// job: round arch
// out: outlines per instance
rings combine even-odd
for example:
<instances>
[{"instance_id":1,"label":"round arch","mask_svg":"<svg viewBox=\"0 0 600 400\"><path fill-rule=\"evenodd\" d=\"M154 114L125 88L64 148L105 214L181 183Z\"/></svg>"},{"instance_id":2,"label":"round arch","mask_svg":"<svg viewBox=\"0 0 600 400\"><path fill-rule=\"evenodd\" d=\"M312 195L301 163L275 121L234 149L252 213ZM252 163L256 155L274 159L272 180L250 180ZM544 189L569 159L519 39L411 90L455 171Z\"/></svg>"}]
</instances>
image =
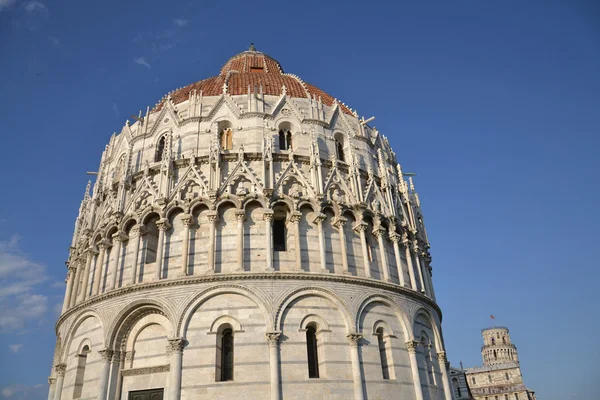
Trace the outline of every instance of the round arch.
<instances>
[{"instance_id":1,"label":"round arch","mask_svg":"<svg viewBox=\"0 0 600 400\"><path fill-rule=\"evenodd\" d=\"M437 352L444 351L443 340L441 336L439 325L432 315L429 310L424 307L420 306L413 314L412 323L412 328L414 333L414 325L418 316L422 315L424 318L430 322L432 328L432 332L434 336L434 342ZM415 340L419 340L416 337Z\"/></svg>"},{"instance_id":2,"label":"round arch","mask_svg":"<svg viewBox=\"0 0 600 400\"><path fill-rule=\"evenodd\" d=\"M272 326L271 316L266 306L267 302L251 290L241 285L222 285L214 287L210 287L199 293L190 300L189 300L179 318L175 331L177 335L184 337L194 313L205 301L218 295L230 293L237 294L245 297L254 302L261 310L265 319L267 331L271 325Z\"/></svg>"},{"instance_id":3,"label":"round arch","mask_svg":"<svg viewBox=\"0 0 600 400\"><path fill-rule=\"evenodd\" d=\"M367 306L370 304L379 302L384 304L391 308L400 322L404 335L407 340L413 336L410 321L407 315L397 303L390 297L380 294L371 294L364 297L360 302L356 314L356 324L355 328L357 332L360 332L360 325L361 318Z\"/></svg>"},{"instance_id":4,"label":"round arch","mask_svg":"<svg viewBox=\"0 0 600 400\"><path fill-rule=\"evenodd\" d=\"M90 318L95 318L99 323L101 327L103 333L105 333L104 324L99 314L92 310L85 310L75 318L74 322L66 333L63 347L60 350L60 354L57 361L59 362L66 362L65 359L66 353L71 346L75 335L78 329L84 321ZM106 343L104 341L103 345Z\"/></svg>"},{"instance_id":5,"label":"round arch","mask_svg":"<svg viewBox=\"0 0 600 400\"><path fill-rule=\"evenodd\" d=\"M126 336L133 325L143 316L154 313L164 315L173 327L173 318L162 303L152 299L145 299L132 302L126 307L120 311L113 321L109 328L105 333L107 346L117 348L121 341ZM167 333L172 333L173 331L171 327L171 332Z\"/></svg>"},{"instance_id":6,"label":"round arch","mask_svg":"<svg viewBox=\"0 0 600 400\"><path fill-rule=\"evenodd\" d=\"M273 327L275 331L281 331L283 327L283 313L290 305L294 301L300 298L308 296L315 296L327 299L333 302L337 307L344 320L346 327L348 333L352 333L352 329L355 325L348 308L338 296L332 292L326 289L318 287L307 287L294 289L286 293L276 308L275 319Z\"/></svg>"}]
</instances>

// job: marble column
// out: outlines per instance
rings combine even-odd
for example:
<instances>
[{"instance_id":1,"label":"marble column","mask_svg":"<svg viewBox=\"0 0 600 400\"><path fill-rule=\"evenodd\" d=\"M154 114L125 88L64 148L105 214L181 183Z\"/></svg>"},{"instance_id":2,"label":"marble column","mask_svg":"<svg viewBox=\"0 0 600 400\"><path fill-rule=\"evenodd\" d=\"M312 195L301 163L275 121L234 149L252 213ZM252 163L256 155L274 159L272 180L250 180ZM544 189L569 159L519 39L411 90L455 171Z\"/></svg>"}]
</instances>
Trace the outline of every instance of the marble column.
<instances>
[{"instance_id":1,"label":"marble column","mask_svg":"<svg viewBox=\"0 0 600 400\"><path fill-rule=\"evenodd\" d=\"M114 252L114 256L110 268L110 273L111 277L109 285L108 290L112 290L117 288L117 278L121 257L122 243L128 239L128 236L121 232L116 232L112 237L113 246L112 247L111 253Z\"/></svg>"},{"instance_id":2,"label":"marble column","mask_svg":"<svg viewBox=\"0 0 600 400\"><path fill-rule=\"evenodd\" d=\"M244 264L244 232L245 210L236 210L235 215L237 223L237 238L236 242L237 248L237 263L236 270L242 272L240 271L245 271Z\"/></svg>"},{"instance_id":3,"label":"marble column","mask_svg":"<svg viewBox=\"0 0 600 400\"><path fill-rule=\"evenodd\" d=\"M70 304L73 286L73 282L75 278L76 271L76 267L72 266L69 265L67 274L65 295L63 303L62 312L63 313L68 309Z\"/></svg>"},{"instance_id":4,"label":"marble column","mask_svg":"<svg viewBox=\"0 0 600 400\"><path fill-rule=\"evenodd\" d=\"M77 303L80 288L81 276L83 272L84 268L84 265L80 259L77 259L77 267L74 280L73 287L70 300L70 304L69 307L74 307Z\"/></svg>"},{"instance_id":5,"label":"marble column","mask_svg":"<svg viewBox=\"0 0 600 400\"><path fill-rule=\"evenodd\" d=\"M410 246L408 240L403 238L403 245L405 248L405 252L407 263L407 267L408 269L411 286L413 290L417 291L417 287L412 260L412 256L410 250Z\"/></svg>"},{"instance_id":6,"label":"marble column","mask_svg":"<svg viewBox=\"0 0 600 400\"><path fill-rule=\"evenodd\" d=\"M214 273L216 265L215 260L215 253L216 229L216 225L218 221L218 213L215 211L208 211L207 217L210 223L209 232L209 240L207 252L208 268L209 272Z\"/></svg>"},{"instance_id":7,"label":"marble column","mask_svg":"<svg viewBox=\"0 0 600 400\"><path fill-rule=\"evenodd\" d=\"M403 267L400 253L399 244L400 236L395 232L390 232L390 240L392 241L393 245L395 258L399 280L400 285L404 287L405 285L404 271Z\"/></svg>"},{"instance_id":8,"label":"marble column","mask_svg":"<svg viewBox=\"0 0 600 400\"><path fill-rule=\"evenodd\" d=\"M97 400L107 400L109 378L110 368L110 363L112 359L113 355L113 350L107 349L99 351L101 358L100 369L100 373L97 391L98 393Z\"/></svg>"},{"instance_id":9,"label":"marble column","mask_svg":"<svg viewBox=\"0 0 600 400\"><path fill-rule=\"evenodd\" d=\"M56 378L49 377L48 379L49 391L48 396L48 400L53 400L54 398L55 389L56 385Z\"/></svg>"},{"instance_id":10,"label":"marble column","mask_svg":"<svg viewBox=\"0 0 600 400\"><path fill-rule=\"evenodd\" d=\"M111 358L109 370L110 370L109 374L108 393L108 399L115 399L117 396L117 391L119 390L121 362L121 351L114 351Z\"/></svg>"},{"instance_id":11,"label":"marble column","mask_svg":"<svg viewBox=\"0 0 600 400\"><path fill-rule=\"evenodd\" d=\"M442 373L442 377L445 396L445 400L452 400L452 393L449 381L446 355L445 351L438 352L438 360L440 369Z\"/></svg>"},{"instance_id":12,"label":"marble column","mask_svg":"<svg viewBox=\"0 0 600 400\"><path fill-rule=\"evenodd\" d=\"M420 284L422 293L426 294L426 289L424 281L422 268L419 256L420 251L418 246L415 241L415 243L413 243L413 248L415 257L415 261L419 277Z\"/></svg>"},{"instance_id":13,"label":"marble column","mask_svg":"<svg viewBox=\"0 0 600 400\"><path fill-rule=\"evenodd\" d=\"M363 259L364 268L365 272L365 276L369 278L371 277L370 264L366 238L366 231L369 225L363 222L359 222L353 227L354 231L358 233L360 237Z\"/></svg>"},{"instance_id":14,"label":"marble column","mask_svg":"<svg viewBox=\"0 0 600 400\"><path fill-rule=\"evenodd\" d=\"M363 335L359 333L351 333L346 336L349 342L350 348L354 391L355 400L364 400L363 378L362 373L360 362L359 345L360 340L362 339Z\"/></svg>"},{"instance_id":15,"label":"marble column","mask_svg":"<svg viewBox=\"0 0 600 400\"><path fill-rule=\"evenodd\" d=\"M182 356L186 341L182 338L175 338L171 339L168 339L167 354L170 358L170 376L167 400L179 400L181 395L182 369Z\"/></svg>"},{"instance_id":16,"label":"marble column","mask_svg":"<svg viewBox=\"0 0 600 400\"><path fill-rule=\"evenodd\" d=\"M274 271L272 260L273 260L272 237L272 222L274 214L273 210L265 210L263 214L263 218L265 222L265 241L266 263L266 271Z\"/></svg>"},{"instance_id":17,"label":"marble column","mask_svg":"<svg viewBox=\"0 0 600 400\"><path fill-rule=\"evenodd\" d=\"M98 244L99 252L95 265L94 275L93 290L92 295L96 296L96 295L100 294L101 287L102 273L104 265L105 256L109 247L108 242L103 240Z\"/></svg>"},{"instance_id":18,"label":"marble column","mask_svg":"<svg viewBox=\"0 0 600 400\"><path fill-rule=\"evenodd\" d=\"M280 375L280 358L279 339L282 332L268 332L266 334L269 347L270 361L270 382L271 400L281 400L282 396L281 394L280 383L281 378Z\"/></svg>"},{"instance_id":19,"label":"marble column","mask_svg":"<svg viewBox=\"0 0 600 400\"><path fill-rule=\"evenodd\" d=\"M320 254L320 261L321 273L327 273L329 272L326 267L326 255L325 240L323 226L323 221L326 219L326 215L322 213L318 213L313 220L313 223L317 225L317 229L318 233Z\"/></svg>"},{"instance_id":20,"label":"marble column","mask_svg":"<svg viewBox=\"0 0 600 400\"><path fill-rule=\"evenodd\" d=\"M182 245L181 263L181 267L180 276L187 276L188 274L189 247L190 241L190 229L195 223L193 215L189 214L182 214L182 221L184 226L183 230Z\"/></svg>"},{"instance_id":21,"label":"marble column","mask_svg":"<svg viewBox=\"0 0 600 400\"><path fill-rule=\"evenodd\" d=\"M347 252L345 234L344 227L347 221L346 217L338 217L333 224L338 230L340 238L341 252L343 271L344 274L350 274L348 267L348 256Z\"/></svg>"},{"instance_id":22,"label":"marble column","mask_svg":"<svg viewBox=\"0 0 600 400\"><path fill-rule=\"evenodd\" d=\"M407 341L406 345L409 356L410 361L416 400L423 400L423 396L420 377L419 373L418 364L416 356L416 352L418 344L418 341Z\"/></svg>"},{"instance_id":23,"label":"marble column","mask_svg":"<svg viewBox=\"0 0 600 400\"><path fill-rule=\"evenodd\" d=\"M63 389L63 384L66 371L66 364L59 364L55 365L55 370L56 382L54 392L54 400L61 400L62 393Z\"/></svg>"},{"instance_id":24,"label":"marble column","mask_svg":"<svg viewBox=\"0 0 600 400\"><path fill-rule=\"evenodd\" d=\"M389 266L388 261L387 254L385 246L385 241L384 239L386 231L382 226L377 226L373 231L373 235L377 238L378 242L379 251L381 262L381 266L383 274L383 280L387 282L391 281L389 270Z\"/></svg>"},{"instance_id":25,"label":"marble column","mask_svg":"<svg viewBox=\"0 0 600 400\"><path fill-rule=\"evenodd\" d=\"M301 245L300 236L300 230L299 225L301 220L302 214L299 212L293 212L290 217L290 221L293 225L294 229L295 251L296 263L295 269L298 271L302 271Z\"/></svg>"},{"instance_id":26,"label":"marble column","mask_svg":"<svg viewBox=\"0 0 600 400\"><path fill-rule=\"evenodd\" d=\"M156 261L155 263L156 267L154 275L154 281L159 281L162 277L162 273L164 257L165 237L165 232L172 227L171 226L167 218L162 218L156 222L157 227L159 231L157 248Z\"/></svg>"},{"instance_id":27,"label":"marble column","mask_svg":"<svg viewBox=\"0 0 600 400\"><path fill-rule=\"evenodd\" d=\"M140 224L133 226L130 232L131 241L133 241L133 249L132 253L133 255L131 267L131 273L130 280L129 284L132 285L137 283L139 267L140 263L140 245L142 236L148 232L144 226Z\"/></svg>"},{"instance_id":28,"label":"marble column","mask_svg":"<svg viewBox=\"0 0 600 400\"><path fill-rule=\"evenodd\" d=\"M86 256L86 260L85 269L83 273L83 278L81 291L79 295L79 303L87 299L89 294L88 283L89 285L89 277L94 256L97 252L93 248L89 247L89 248L85 250Z\"/></svg>"}]
</instances>

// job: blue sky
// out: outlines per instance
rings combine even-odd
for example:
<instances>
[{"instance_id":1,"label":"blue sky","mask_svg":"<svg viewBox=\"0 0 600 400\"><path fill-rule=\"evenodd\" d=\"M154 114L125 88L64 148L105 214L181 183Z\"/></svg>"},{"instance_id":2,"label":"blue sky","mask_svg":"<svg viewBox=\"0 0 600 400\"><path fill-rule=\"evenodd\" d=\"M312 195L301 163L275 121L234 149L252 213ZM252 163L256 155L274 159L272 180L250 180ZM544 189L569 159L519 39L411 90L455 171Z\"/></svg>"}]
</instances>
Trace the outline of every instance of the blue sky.
<instances>
[{"instance_id":1,"label":"blue sky","mask_svg":"<svg viewBox=\"0 0 600 400\"><path fill-rule=\"evenodd\" d=\"M377 116L373 124L389 138L405 171L417 172L416 181L432 246L434 280L438 301L443 311L443 329L449 357L453 364L480 365L480 329L490 325L489 314L497 315L496 323L508 326L519 351L526 383L544 400L600 399L598 349L593 340L600 327L596 295L600 264L597 257L600 194L598 174L600 170L600 5L595 1L313 2L209 2L0 0L0 130L2 137L0 227L0 399L44 399L54 344L54 324L64 291L65 266L74 222L87 180L86 171L96 171L103 147L130 115L155 104L167 91L213 75L231 55L247 49L249 42L280 61L285 69L339 98L366 117Z\"/></svg>"}]
</instances>

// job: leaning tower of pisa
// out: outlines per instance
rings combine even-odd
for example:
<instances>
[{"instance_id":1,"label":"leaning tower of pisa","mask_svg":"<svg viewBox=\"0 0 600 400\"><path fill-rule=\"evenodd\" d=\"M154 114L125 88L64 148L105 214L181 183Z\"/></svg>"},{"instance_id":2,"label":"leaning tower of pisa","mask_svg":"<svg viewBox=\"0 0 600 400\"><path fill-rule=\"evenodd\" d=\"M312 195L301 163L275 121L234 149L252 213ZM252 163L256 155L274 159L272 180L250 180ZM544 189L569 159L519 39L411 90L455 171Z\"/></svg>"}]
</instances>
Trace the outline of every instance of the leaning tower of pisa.
<instances>
[{"instance_id":1,"label":"leaning tower of pisa","mask_svg":"<svg viewBox=\"0 0 600 400\"><path fill-rule=\"evenodd\" d=\"M252 47L226 61L216 76L174 90L111 136L101 158L96 182L87 186L75 224L70 250L63 311L56 324L57 341L50 378L49 399L129 400L222 399L243 395L247 399L451 399L439 308L436 303L432 279L429 248L419 198L411 181L407 182L387 138L345 104L293 74L286 73L279 62Z\"/></svg>"}]
</instances>

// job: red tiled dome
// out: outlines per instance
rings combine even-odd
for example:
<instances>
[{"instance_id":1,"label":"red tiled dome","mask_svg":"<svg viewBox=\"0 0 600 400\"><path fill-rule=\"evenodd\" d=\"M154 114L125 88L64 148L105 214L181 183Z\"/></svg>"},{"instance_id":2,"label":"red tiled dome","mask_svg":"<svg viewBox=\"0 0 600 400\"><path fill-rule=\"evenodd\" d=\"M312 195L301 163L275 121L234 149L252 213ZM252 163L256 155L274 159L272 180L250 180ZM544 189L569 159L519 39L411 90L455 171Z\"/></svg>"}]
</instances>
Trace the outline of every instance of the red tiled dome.
<instances>
[{"instance_id":1,"label":"red tiled dome","mask_svg":"<svg viewBox=\"0 0 600 400\"><path fill-rule=\"evenodd\" d=\"M252 46L250 50L238 54L230 58L221 68L220 75L196 82L170 93L170 97L174 104L178 104L188 99L191 91L196 91L204 96L218 96L223 93L225 83L227 93L231 95L243 95L248 93L248 89L254 90L255 87L264 94L277 96L281 95L284 85L288 96L292 97L321 99L326 106L333 106L334 98L318 88L303 81L298 77L292 74L285 74L279 62L264 53L256 51ZM344 113L353 114L345 105L340 104ZM161 109L164 103L164 99L152 110L157 111Z\"/></svg>"}]
</instances>

